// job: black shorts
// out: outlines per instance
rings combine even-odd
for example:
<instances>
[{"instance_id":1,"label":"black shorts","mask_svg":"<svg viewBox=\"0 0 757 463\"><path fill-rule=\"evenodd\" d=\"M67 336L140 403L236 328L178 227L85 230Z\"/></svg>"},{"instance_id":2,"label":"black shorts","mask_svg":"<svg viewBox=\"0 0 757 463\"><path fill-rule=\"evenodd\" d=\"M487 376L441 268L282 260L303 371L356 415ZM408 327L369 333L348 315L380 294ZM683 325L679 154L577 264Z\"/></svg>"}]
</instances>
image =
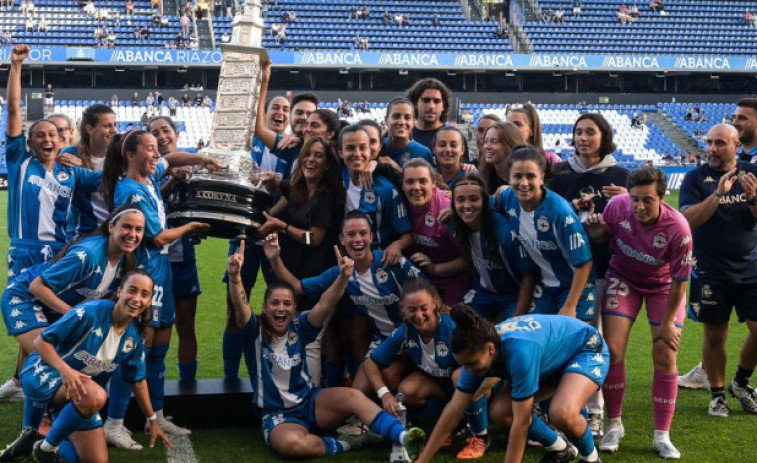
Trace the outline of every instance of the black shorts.
<instances>
[{"instance_id":1,"label":"black shorts","mask_svg":"<svg viewBox=\"0 0 757 463\"><path fill-rule=\"evenodd\" d=\"M697 321L710 324L718 324L727 323L731 317L731 312L734 306L740 321L757 321L757 284L744 284L726 280L692 276L690 286L689 314L691 318Z\"/></svg>"}]
</instances>

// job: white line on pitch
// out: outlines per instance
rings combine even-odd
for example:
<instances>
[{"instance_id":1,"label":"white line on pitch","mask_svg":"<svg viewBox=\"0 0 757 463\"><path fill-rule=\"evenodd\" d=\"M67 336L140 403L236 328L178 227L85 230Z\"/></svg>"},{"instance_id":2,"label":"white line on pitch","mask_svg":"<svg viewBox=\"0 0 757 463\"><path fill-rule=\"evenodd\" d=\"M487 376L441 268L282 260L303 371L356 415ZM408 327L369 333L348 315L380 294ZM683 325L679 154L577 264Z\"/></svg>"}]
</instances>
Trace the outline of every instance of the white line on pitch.
<instances>
[{"instance_id":1,"label":"white line on pitch","mask_svg":"<svg viewBox=\"0 0 757 463\"><path fill-rule=\"evenodd\" d=\"M196 456L189 436L168 435L175 446L177 450L172 450L166 446L167 459L168 463L198 463L199 461Z\"/></svg>"}]
</instances>

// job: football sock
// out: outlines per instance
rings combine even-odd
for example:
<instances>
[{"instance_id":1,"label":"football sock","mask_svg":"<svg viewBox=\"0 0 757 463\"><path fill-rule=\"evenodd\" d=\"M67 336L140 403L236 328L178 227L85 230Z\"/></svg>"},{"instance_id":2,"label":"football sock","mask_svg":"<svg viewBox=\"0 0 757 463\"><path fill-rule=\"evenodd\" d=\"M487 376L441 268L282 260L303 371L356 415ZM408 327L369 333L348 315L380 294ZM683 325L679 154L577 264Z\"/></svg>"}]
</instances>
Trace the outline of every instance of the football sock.
<instances>
[{"instance_id":1,"label":"football sock","mask_svg":"<svg viewBox=\"0 0 757 463\"><path fill-rule=\"evenodd\" d=\"M626 385L626 374L625 361L615 363L611 363L602 390L607 411L608 418L617 418L621 416L624 396Z\"/></svg>"},{"instance_id":2,"label":"football sock","mask_svg":"<svg viewBox=\"0 0 757 463\"><path fill-rule=\"evenodd\" d=\"M558 440L558 436L553 429L549 428L546 423L535 415L533 415L533 419L531 424L528 429L528 439L539 443L545 448L554 444Z\"/></svg>"},{"instance_id":3,"label":"football sock","mask_svg":"<svg viewBox=\"0 0 757 463\"><path fill-rule=\"evenodd\" d=\"M322 437L324 444L326 452L326 456L331 455L349 450L349 446L344 442L340 441L335 438L331 437Z\"/></svg>"},{"instance_id":4,"label":"football sock","mask_svg":"<svg viewBox=\"0 0 757 463\"><path fill-rule=\"evenodd\" d=\"M675 404L677 396L678 386L678 371L668 374L655 370L653 376L652 392L653 398L654 422L655 430L669 431L675 410Z\"/></svg>"},{"instance_id":5,"label":"football sock","mask_svg":"<svg viewBox=\"0 0 757 463\"><path fill-rule=\"evenodd\" d=\"M222 351L224 366L224 377L227 379L239 378L239 370L243 347L241 335L237 332L232 332L224 331L222 343Z\"/></svg>"},{"instance_id":6,"label":"football sock","mask_svg":"<svg viewBox=\"0 0 757 463\"><path fill-rule=\"evenodd\" d=\"M88 420L88 417L84 417L72 403L68 403L61 411L55 420L45 439L45 443L47 443L55 450L61 443L66 438ZM46 451L52 451L48 449L42 449Z\"/></svg>"},{"instance_id":7,"label":"football sock","mask_svg":"<svg viewBox=\"0 0 757 463\"><path fill-rule=\"evenodd\" d=\"M413 415L433 419L438 418L443 410L445 405L436 399L432 398L427 400L426 404L419 409L413 412Z\"/></svg>"},{"instance_id":8,"label":"football sock","mask_svg":"<svg viewBox=\"0 0 757 463\"><path fill-rule=\"evenodd\" d=\"M39 404L27 399L24 404L23 417L23 428L29 428L38 429L41 422L44 416L45 411L47 407L47 404Z\"/></svg>"},{"instance_id":9,"label":"football sock","mask_svg":"<svg viewBox=\"0 0 757 463\"><path fill-rule=\"evenodd\" d=\"M725 388L723 387L710 387L712 396L713 400L714 399L719 397L725 399Z\"/></svg>"},{"instance_id":10,"label":"football sock","mask_svg":"<svg viewBox=\"0 0 757 463\"><path fill-rule=\"evenodd\" d=\"M587 422L586 432L585 430L584 435L577 439L569 437L568 438L574 446L578 449L579 455L583 458L590 456L595 450L594 442L592 434Z\"/></svg>"},{"instance_id":11,"label":"football sock","mask_svg":"<svg viewBox=\"0 0 757 463\"><path fill-rule=\"evenodd\" d=\"M146 378L151 402L154 410L162 410L164 399L165 368L165 358L169 348L169 344L157 344L148 349L145 349L146 357Z\"/></svg>"},{"instance_id":12,"label":"football sock","mask_svg":"<svg viewBox=\"0 0 757 463\"><path fill-rule=\"evenodd\" d=\"M465 418L470 428L471 432L475 435L480 435L486 433L488 424L488 399L486 395L482 395L484 396L469 406L465 413Z\"/></svg>"},{"instance_id":13,"label":"football sock","mask_svg":"<svg viewBox=\"0 0 757 463\"><path fill-rule=\"evenodd\" d=\"M737 386L742 387L742 388L747 386L750 378L754 371L755 370L749 370L744 368L739 365L735 376L734 380Z\"/></svg>"},{"instance_id":14,"label":"football sock","mask_svg":"<svg viewBox=\"0 0 757 463\"><path fill-rule=\"evenodd\" d=\"M108 403L108 419L113 425L113 421L118 420L122 423L126 413L131 395L131 386L124 381L120 365L114 372L110 380Z\"/></svg>"},{"instance_id":15,"label":"football sock","mask_svg":"<svg viewBox=\"0 0 757 463\"><path fill-rule=\"evenodd\" d=\"M337 364L329 362L326 362L326 387L337 387L342 385L343 376L344 372L344 364Z\"/></svg>"},{"instance_id":16,"label":"football sock","mask_svg":"<svg viewBox=\"0 0 757 463\"><path fill-rule=\"evenodd\" d=\"M197 361L189 363L182 362L178 362L178 366L179 370L180 380L192 380L196 379L196 375L198 368L198 362Z\"/></svg>"},{"instance_id":17,"label":"football sock","mask_svg":"<svg viewBox=\"0 0 757 463\"><path fill-rule=\"evenodd\" d=\"M60 457L64 463L78 463L79 459L78 454L72 442L68 440L61 443L58 449L59 458Z\"/></svg>"},{"instance_id":18,"label":"football sock","mask_svg":"<svg viewBox=\"0 0 757 463\"><path fill-rule=\"evenodd\" d=\"M370 425L370 430L375 433L381 435L386 440L395 443L401 443L401 436L406 430L399 420L390 414L385 410L381 409L376 415Z\"/></svg>"}]
</instances>

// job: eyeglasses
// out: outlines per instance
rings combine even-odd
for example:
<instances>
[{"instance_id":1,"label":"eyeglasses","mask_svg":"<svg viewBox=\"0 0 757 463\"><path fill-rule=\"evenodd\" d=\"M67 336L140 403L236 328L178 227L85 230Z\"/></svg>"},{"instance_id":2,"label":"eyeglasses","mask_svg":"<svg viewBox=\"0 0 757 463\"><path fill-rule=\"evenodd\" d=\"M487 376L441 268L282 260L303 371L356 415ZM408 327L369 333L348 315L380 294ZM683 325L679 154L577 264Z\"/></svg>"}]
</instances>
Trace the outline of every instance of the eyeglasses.
<instances>
[{"instance_id":1,"label":"eyeglasses","mask_svg":"<svg viewBox=\"0 0 757 463\"><path fill-rule=\"evenodd\" d=\"M63 128L57 128L58 133L61 134L65 132L66 131L72 131L74 130L70 127L65 127Z\"/></svg>"}]
</instances>

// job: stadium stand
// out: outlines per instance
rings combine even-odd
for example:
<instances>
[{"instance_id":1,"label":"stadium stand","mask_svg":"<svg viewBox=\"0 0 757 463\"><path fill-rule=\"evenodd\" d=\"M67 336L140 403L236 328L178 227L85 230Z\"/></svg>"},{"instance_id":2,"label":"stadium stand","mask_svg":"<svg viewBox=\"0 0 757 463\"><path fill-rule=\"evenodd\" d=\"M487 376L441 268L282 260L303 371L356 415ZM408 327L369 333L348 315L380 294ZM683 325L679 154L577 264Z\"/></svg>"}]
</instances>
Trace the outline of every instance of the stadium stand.
<instances>
[{"instance_id":1,"label":"stadium stand","mask_svg":"<svg viewBox=\"0 0 757 463\"><path fill-rule=\"evenodd\" d=\"M564 23L546 23L531 20L523 25L534 52L555 51L578 53L618 52L623 53L678 53L701 54L749 54L757 52L757 28L747 26L742 19L746 10L754 7L754 2L729 0L670 0L665 2L665 15L651 11L647 2L638 2L640 14L633 23L621 24L615 14L621 6L633 3L623 0L584 0L582 4L581 17L576 18L567 14ZM542 0L535 2L543 11L561 9L567 12L572 11L572 0Z\"/></svg>"},{"instance_id":2,"label":"stadium stand","mask_svg":"<svg viewBox=\"0 0 757 463\"><path fill-rule=\"evenodd\" d=\"M724 121L724 118L728 118L734 114L736 108L736 104L712 103L661 103L657 105L664 114L665 114L685 132L697 142L700 147L705 148L706 146L702 136L697 137L696 131L701 133L716 124ZM693 114L696 107L701 116L695 118ZM705 115L707 120L703 122L701 114Z\"/></svg>"}]
</instances>

